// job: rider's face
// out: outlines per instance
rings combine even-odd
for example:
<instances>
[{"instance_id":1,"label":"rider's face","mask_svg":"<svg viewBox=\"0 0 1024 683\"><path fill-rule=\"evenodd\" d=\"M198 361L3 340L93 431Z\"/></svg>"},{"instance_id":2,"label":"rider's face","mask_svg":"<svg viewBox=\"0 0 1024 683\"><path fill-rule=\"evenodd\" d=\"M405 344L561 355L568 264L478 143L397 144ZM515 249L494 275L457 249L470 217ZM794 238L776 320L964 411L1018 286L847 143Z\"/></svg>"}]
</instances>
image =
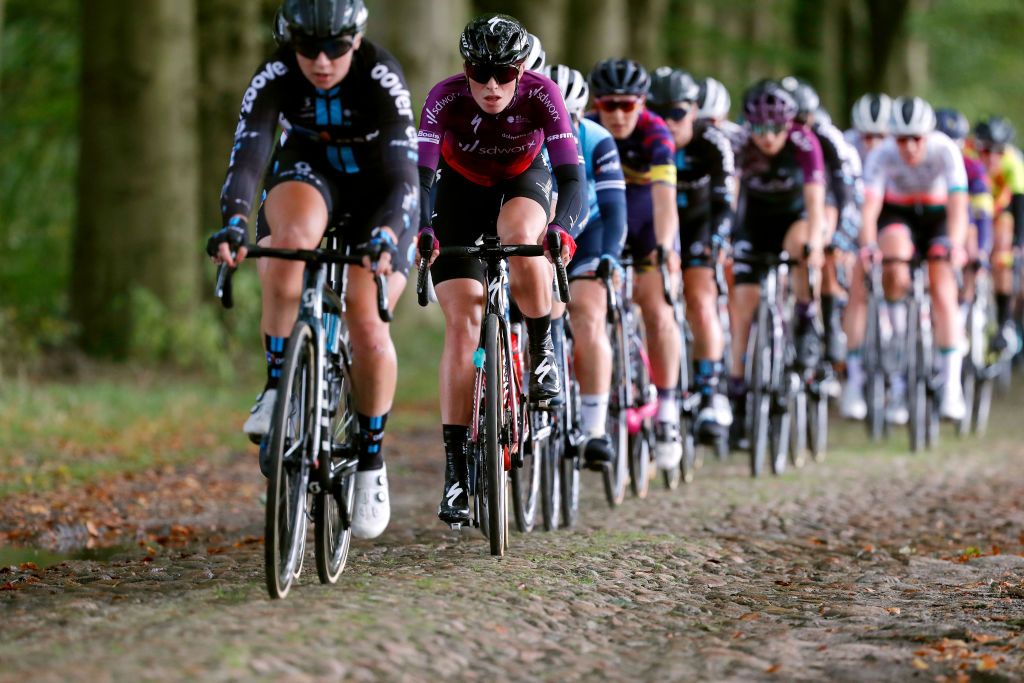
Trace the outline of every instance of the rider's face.
<instances>
[{"instance_id":1,"label":"rider's face","mask_svg":"<svg viewBox=\"0 0 1024 683\"><path fill-rule=\"evenodd\" d=\"M625 95L604 96L595 101L601 125L609 131L615 139L627 139L635 129L644 105L645 98Z\"/></svg>"},{"instance_id":2,"label":"rider's face","mask_svg":"<svg viewBox=\"0 0 1024 683\"><path fill-rule=\"evenodd\" d=\"M685 102L673 103L672 109L661 114L669 130L673 136L676 147L681 148L689 144L693 137L693 126L696 116L697 108L693 103ZM683 111L687 112L683 116L679 116Z\"/></svg>"},{"instance_id":3,"label":"rider's face","mask_svg":"<svg viewBox=\"0 0 1024 683\"><path fill-rule=\"evenodd\" d=\"M472 95L477 105L485 112L489 114L497 114L507 108L515 95L519 77L521 76L524 66L520 64L515 78L505 83L499 83L497 77L492 76L484 83L478 82L471 77L467 68L467 81Z\"/></svg>"},{"instance_id":4,"label":"rider's face","mask_svg":"<svg viewBox=\"0 0 1024 683\"><path fill-rule=\"evenodd\" d=\"M908 166L915 166L921 163L925 157L927 140L924 136L914 135L907 136L896 136L898 150L901 158Z\"/></svg>"},{"instance_id":5,"label":"rider's face","mask_svg":"<svg viewBox=\"0 0 1024 683\"><path fill-rule=\"evenodd\" d=\"M775 156L782 150L785 145L788 138L788 128L773 129L769 128L764 130L760 130L751 133L751 139L756 147L762 152L768 156Z\"/></svg>"},{"instance_id":6,"label":"rider's face","mask_svg":"<svg viewBox=\"0 0 1024 683\"><path fill-rule=\"evenodd\" d=\"M360 33L354 37L352 48L338 58L332 60L324 52L320 52L316 58L308 58L296 51L297 62L303 75L317 88L327 90L336 86L345 78L350 70L355 51L359 49L362 37Z\"/></svg>"}]
</instances>

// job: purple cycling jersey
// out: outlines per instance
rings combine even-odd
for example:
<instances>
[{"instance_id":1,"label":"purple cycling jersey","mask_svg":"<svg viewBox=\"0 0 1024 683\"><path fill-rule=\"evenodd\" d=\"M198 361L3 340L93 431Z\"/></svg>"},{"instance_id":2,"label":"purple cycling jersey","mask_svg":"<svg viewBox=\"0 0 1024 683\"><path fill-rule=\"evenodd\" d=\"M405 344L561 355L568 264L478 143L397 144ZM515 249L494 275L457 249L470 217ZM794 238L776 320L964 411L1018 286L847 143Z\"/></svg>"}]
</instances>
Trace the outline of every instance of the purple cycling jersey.
<instances>
[{"instance_id":1,"label":"purple cycling jersey","mask_svg":"<svg viewBox=\"0 0 1024 683\"><path fill-rule=\"evenodd\" d=\"M420 145L419 166L436 170L441 155L454 170L478 185L493 186L503 180L516 177L527 169L541 150L542 145L547 145L552 167L578 164L578 153L570 119L557 86L554 82L538 73L525 70L520 79L517 92L509 106L497 115L485 114L476 103L463 74L455 75L437 84L427 96L422 113L418 137Z\"/></svg>"},{"instance_id":2,"label":"purple cycling jersey","mask_svg":"<svg viewBox=\"0 0 1024 683\"><path fill-rule=\"evenodd\" d=\"M773 156L766 155L749 139L741 150L737 162L742 182L742 188L748 203L754 202L766 209L773 207L781 211L791 211L803 205L803 186L809 184L825 184L825 177L823 155L819 140L807 126L793 123L790 127L787 140L781 151Z\"/></svg>"}]
</instances>

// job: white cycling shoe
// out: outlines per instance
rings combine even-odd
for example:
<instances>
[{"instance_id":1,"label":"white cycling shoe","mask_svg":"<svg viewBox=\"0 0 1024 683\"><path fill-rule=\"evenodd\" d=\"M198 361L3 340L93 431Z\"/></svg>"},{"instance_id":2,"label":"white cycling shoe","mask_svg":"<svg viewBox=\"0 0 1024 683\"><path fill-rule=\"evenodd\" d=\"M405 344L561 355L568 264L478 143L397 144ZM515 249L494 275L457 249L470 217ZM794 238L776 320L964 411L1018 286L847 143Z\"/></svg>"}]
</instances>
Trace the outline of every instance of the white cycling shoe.
<instances>
[{"instance_id":1,"label":"white cycling shoe","mask_svg":"<svg viewBox=\"0 0 1024 683\"><path fill-rule=\"evenodd\" d=\"M355 472L354 509L351 530L355 537L363 539L375 538L382 534L390 521L390 500L386 464L381 469Z\"/></svg>"},{"instance_id":2,"label":"white cycling shoe","mask_svg":"<svg viewBox=\"0 0 1024 683\"><path fill-rule=\"evenodd\" d=\"M243 427L243 432L249 436L251 441L258 444L261 438L269 432L270 425L276 400L277 389L267 389L258 396L256 402L252 408L250 414Z\"/></svg>"},{"instance_id":3,"label":"white cycling shoe","mask_svg":"<svg viewBox=\"0 0 1024 683\"><path fill-rule=\"evenodd\" d=\"M843 388L840 403L840 412L844 418L852 420L865 420L867 413L867 407L863 391L863 384L856 383L847 381Z\"/></svg>"},{"instance_id":4,"label":"white cycling shoe","mask_svg":"<svg viewBox=\"0 0 1024 683\"><path fill-rule=\"evenodd\" d=\"M939 410L940 418L947 420L957 422L962 420L966 413L966 405L963 393L962 385L958 381L954 382L947 382L943 389Z\"/></svg>"},{"instance_id":5,"label":"white cycling shoe","mask_svg":"<svg viewBox=\"0 0 1024 683\"><path fill-rule=\"evenodd\" d=\"M656 466L660 469L670 471L678 468L682 459L682 446L678 425L667 421L659 421L655 428L655 440L654 457Z\"/></svg>"}]
</instances>

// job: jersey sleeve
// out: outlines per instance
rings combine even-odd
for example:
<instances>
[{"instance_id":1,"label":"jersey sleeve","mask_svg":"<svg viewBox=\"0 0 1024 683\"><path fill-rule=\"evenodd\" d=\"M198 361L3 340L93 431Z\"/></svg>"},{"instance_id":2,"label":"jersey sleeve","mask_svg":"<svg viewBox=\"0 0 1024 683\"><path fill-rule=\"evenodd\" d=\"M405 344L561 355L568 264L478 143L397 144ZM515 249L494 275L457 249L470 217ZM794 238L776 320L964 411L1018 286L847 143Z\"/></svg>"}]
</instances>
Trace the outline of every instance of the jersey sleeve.
<instances>
[{"instance_id":1,"label":"jersey sleeve","mask_svg":"<svg viewBox=\"0 0 1024 683\"><path fill-rule=\"evenodd\" d=\"M602 237L602 253L618 257L624 247L627 221L626 214L625 182L617 147L610 134L595 145L592 160L592 171L604 233Z\"/></svg>"},{"instance_id":2,"label":"jersey sleeve","mask_svg":"<svg viewBox=\"0 0 1024 683\"><path fill-rule=\"evenodd\" d=\"M820 141L814 133L804 126L797 126L790 131L790 138L796 150L795 157L803 173L804 184L825 184L824 160Z\"/></svg>"},{"instance_id":3,"label":"jersey sleeve","mask_svg":"<svg viewBox=\"0 0 1024 683\"><path fill-rule=\"evenodd\" d=\"M559 184L559 191L552 222L575 236L579 231L580 218L585 208L585 181L579 165L576 137L562 97L553 81L538 75L541 83L529 92L536 114L543 123L543 135L553 173Z\"/></svg>"},{"instance_id":4,"label":"jersey sleeve","mask_svg":"<svg viewBox=\"0 0 1024 683\"><path fill-rule=\"evenodd\" d=\"M961 151L951 139L944 135L938 133L933 139L941 141L943 171L948 193L963 193L967 191L967 181L966 168Z\"/></svg>"},{"instance_id":5,"label":"jersey sleeve","mask_svg":"<svg viewBox=\"0 0 1024 683\"><path fill-rule=\"evenodd\" d=\"M649 126L644 137L644 146L650 160L650 177L651 183L663 183L676 187L677 171L674 160L675 152L675 145L672 136L665 123L659 118L652 115L648 118Z\"/></svg>"},{"instance_id":6,"label":"jersey sleeve","mask_svg":"<svg viewBox=\"0 0 1024 683\"><path fill-rule=\"evenodd\" d=\"M421 113L420 122L417 134L418 150L418 172L420 180L419 202L420 210L420 226L429 226L431 222L432 204L431 200L432 194L431 190L440 158L445 127L444 120L446 109L456 96L447 93L446 80L432 87L425 100Z\"/></svg>"},{"instance_id":7,"label":"jersey sleeve","mask_svg":"<svg viewBox=\"0 0 1024 683\"><path fill-rule=\"evenodd\" d=\"M284 78L289 74L289 67L282 61L274 57L264 63L254 75L244 93L225 180L221 190L220 206L224 225L231 216L240 214L246 216L250 215L254 198L274 145L276 129L280 113Z\"/></svg>"},{"instance_id":8,"label":"jersey sleeve","mask_svg":"<svg viewBox=\"0 0 1024 683\"><path fill-rule=\"evenodd\" d=\"M869 152L864 161L863 180L865 195L878 198L884 196L887 171L887 164L886 160L888 156L889 143L888 141Z\"/></svg>"},{"instance_id":9,"label":"jersey sleeve","mask_svg":"<svg viewBox=\"0 0 1024 683\"><path fill-rule=\"evenodd\" d=\"M721 130L709 125L700 136L706 145L709 170L711 215L713 233L725 237L731 233L734 217L733 213L735 172L735 160L732 145L727 136Z\"/></svg>"},{"instance_id":10,"label":"jersey sleeve","mask_svg":"<svg viewBox=\"0 0 1024 683\"><path fill-rule=\"evenodd\" d=\"M410 92L401 68L396 59L386 52L378 49L376 62L370 71L369 95L374 103L373 110L380 123L379 145L381 150L382 168L378 180L387 190L386 198L376 212L374 219L377 226L389 226L398 234L413 227L419 205L419 196L417 168L418 158L417 130L414 122Z\"/></svg>"}]
</instances>

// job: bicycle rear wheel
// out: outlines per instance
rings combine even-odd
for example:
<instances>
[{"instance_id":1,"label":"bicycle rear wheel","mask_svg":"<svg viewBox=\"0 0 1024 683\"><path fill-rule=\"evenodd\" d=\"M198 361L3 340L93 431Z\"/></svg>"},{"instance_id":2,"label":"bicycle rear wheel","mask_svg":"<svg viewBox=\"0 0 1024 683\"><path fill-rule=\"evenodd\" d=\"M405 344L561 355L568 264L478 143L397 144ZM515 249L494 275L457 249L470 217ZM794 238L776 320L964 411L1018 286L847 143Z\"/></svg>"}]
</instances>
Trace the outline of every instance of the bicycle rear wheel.
<instances>
[{"instance_id":1,"label":"bicycle rear wheel","mask_svg":"<svg viewBox=\"0 0 1024 683\"><path fill-rule=\"evenodd\" d=\"M351 538L351 523L354 506L355 454L353 439L355 427L355 414L351 401L350 384L340 365L333 365L324 383L328 404L335 406L328 425L328 434L321 436L324 446L320 454L320 467L326 470L328 486L314 498L314 551L318 576L322 584L335 584L346 565Z\"/></svg>"},{"instance_id":2,"label":"bicycle rear wheel","mask_svg":"<svg viewBox=\"0 0 1024 683\"><path fill-rule=\"evenodd\" d=\"M556 448L554 435L552 431L541 448L539 461L540 473L541 505L544 531L553 531L558 529L561 515L561 485L560 481L561 469L561 450Z\"/></svg>"},{"instance_id":3,"label":"bicycle rear wheel","mask_svg":"<svg viewBox=\"0 0 1024 683\"><path fill-rule=\"evenodd\" d=\"M316 354L312 329L308 324L299 322L294 329L286 351L271 426L269 459L270 463L265 512L265 561L266 583L271 599L280 599L286 596L301 567L304 550L308 504L309 458L311 449L315 448L313 433L316 422L316 395L317 387Z\"/></svg>"},{"instance_id":4,"label":"bicycle rear wheel","mask_svg":"<svg viewBox=\"0 0 1024 683\"><path fill-rule=\"evenodd\" d=\"M503 443L505 406L505 393L508 383L504 376L506 365L506 352L500 339L500 327L497 315L489 314L485 323L485 351L484 370L485 374L484 457L483 462L486 487L485 497L487 508L487 532L491 555L502 556L506 548L508 523L506 501L507 474L505 468L505 447Z\"/></svg>"}]
</instances>

